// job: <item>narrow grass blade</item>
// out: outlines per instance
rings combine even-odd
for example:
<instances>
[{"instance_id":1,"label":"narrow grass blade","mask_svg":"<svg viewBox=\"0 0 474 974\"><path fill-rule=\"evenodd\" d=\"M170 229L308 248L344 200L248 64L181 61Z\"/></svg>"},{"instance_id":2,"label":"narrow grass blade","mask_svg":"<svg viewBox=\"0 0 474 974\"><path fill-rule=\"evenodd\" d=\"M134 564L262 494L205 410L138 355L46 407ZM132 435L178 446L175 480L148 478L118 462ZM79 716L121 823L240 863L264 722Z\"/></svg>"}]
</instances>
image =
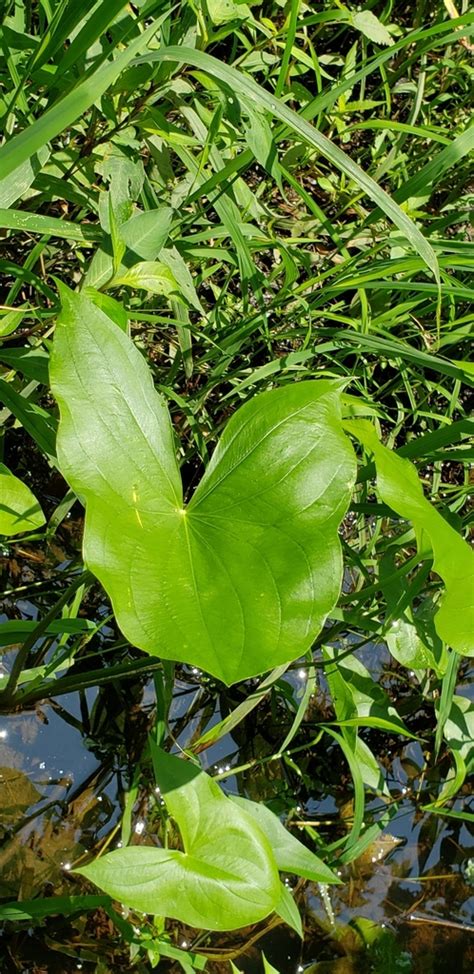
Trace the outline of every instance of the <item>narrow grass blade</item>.
<instances>
[{"instance_id":1,"label":"narrow grass blade","mask_svg":"<svg viewBox=\"0 0 474 974\"><path fill-rule=\"evenodd\" d=\"M158 18L114 60L103 65L81 82L59 102L46 111L36 122L14 137L0 148L0 169L4 178L59 134L70 126L99 99L136 55L142 51L157 31L163 18Z\"/></svg>"},{"instance_id":2,"label":"narrow grass blade","mask_svg":"<svg viewBox=\"0 0 474 974\"><path fill-rule=\"evenodd\" d=\"M385 191L346 154L313 126L284 103L244 74L203 52L184 47L169 47L138 58L138 62L155 61L173 61L192 65L207 72L213 77L221 81L233 91L246 97L259 108L265 110L285 124L297 135L318 151L334 165L356 183L362 191L368 195L404 234L407 240L434 274L436 281L440 280L438 262L434 250L418 228Z\"/></svg>"}]
</instances>

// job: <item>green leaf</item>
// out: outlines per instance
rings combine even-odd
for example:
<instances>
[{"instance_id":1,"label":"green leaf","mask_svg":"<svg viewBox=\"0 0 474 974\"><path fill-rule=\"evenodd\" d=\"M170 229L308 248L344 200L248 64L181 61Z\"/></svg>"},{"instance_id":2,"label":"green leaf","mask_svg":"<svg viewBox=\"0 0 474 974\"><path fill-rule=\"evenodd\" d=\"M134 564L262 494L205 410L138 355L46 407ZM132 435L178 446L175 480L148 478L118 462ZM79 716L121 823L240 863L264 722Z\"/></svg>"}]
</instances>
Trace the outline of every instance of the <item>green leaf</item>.
<instances>
[{"instance_id":1,"label":"green leaf","mask_svg":"<svg viewBox=\"0 0 474 974\"><path fill-rule=\"evenodd\" d=\"M235 20L244 20L251 16L249 6L243 3L237 3L236 0L207 0L207 8L213 24L218 25L226 23Z\"/></svg>"},{"instance_id":2,"label":"green leaf","mask_svg":"<svg viewBox=\"0 0 474 974\"><path fill-rule=\"evenodd\" d=\"M0 623L0 647L9 646L22 642L27 636L35 630L37 622L33 620L14 620ZM46 630L47 635L78 634L96 630L96 624L88 619L79 619L61 618L50 623Z\"/></svg>"},{"instance_id":3,"label":"green leaf","mask_svg":"<svg viewBox=\"0 0 474 974\"><path fill-rule=\"evenodd\" d=\"M360 724L370 726L382 726L396 733L409 734L406 727L391 703L388 696L379 684L375 683L365 665L354 655L349 656L342 654L343 658L338 660L338 651L333 647L326 646L324 650L324 655L327 660L334 660L333 666L327 667L330 677L333 669L333 675L338 677L341 684L345 685L345 695L350 695L357 713L357 720L350 716L338 716L338 725L351 727ZM343 707L347 707L347 696L345 696Z\"/></svg>"},{"instance_id":4,"label":"green leaf","mask_svg":"<svg viewBox=\"0 0 474 974\"><path fill-rule=\"evenodd\" d=\"M264 970L264 974L279 974L279 971L269 963L264 953L262 953L263 966Z\"/></svg>"},{"instance_id":5,"label":"green leaf","mask_svg":"<svg viewBox=\"0 0 474 974\"><path fill-rule=\"evenodd\" d=\"M171 208L162 207L156 210L135 214L119 226L120 239L126 244L127 249L123 258L123 262L117 271L119 275L127 275L129 267L136 265L137 255L152 263L161 254L163 246L167 239L171 225L173 212ZM112 256L103 248L99 248L96 252L86 274L85 285L93 285L98 287L115 286L115 281L111 281L114 271ZM176 272L175 277L178 282L183 294L183 288ZM170 261L163 259L162 264L170 265ZM109 220L107 215L107 226L110 230ZM191 280L191 290L195 293ZM185 297L189 302L189 294ZM189 271L185 269L190 278Z\"/></svg>"},{"instance_id":6,"label":"green leaf","mask_svg":"<svg viewBox=\"0 0 474 974\"><path fill-rule=\"evenodd\" d=\"M308 849L284 827L279 818L268 808L262 803L255 802L240 796L232 796L232 800L252 816L266 836L270 843L279 870L285 872L301 876L311 881L325 883L340 883L338 877L313 853Z\"/></svg>"},{"instance_id":7,"label":"green leaf","mask_svg":"<svg viewBox=\"0 0 474 974\"><path fill-rule=\"evenodd\" d=\"M458 795L467 776L472 772L474 765L474 704L467 698L453 693L449 714L443 725L443 736L450 750L454 765L454 775L451 770L446 779L444 785L434 804L441 804ZM441 717L441 704L437 708L439 721Z\"/></svg>"},{"instance_id":8,"label":"green leaf","mask_svg":"<svg viewBox=\"0 0 474 974\"><path fill-rule=\"evenodd\" d=\"M41 63L46 63L60 48L60 55L56 65L54 80L55 87L59 80L70 68L75 67L77 71L81 62L81 58L89 49L94 50L95 41L105 33L108 27L115 19L122 8L127 5L122 0L103 0L99 4L89 8L85 17L82 8L69 5L63 8L64 14L59 20L57 33L48 31L46 35L42 46ZM65 47L64 42L67 37L71 38L69 45Z\"/></svg>"},{"instance_id":9,"label":"green leaf","mask_svg":"<svg viewBox=\"0 0 474 974\"><path fill-rule=\"evenodd\" d=\"M459 753L465 765L468 774L474 765L474 705L468 698L455 694L452 699L451 710L444 726L444 737L450 748Z\"/></svg>"},{"instance_id":10,"label":"green leaf","mask_svg":"<svg viewBox=\"0 0 474 974\"><path fill-rule=\"evenodd\" d=\"M142 189L145 175L143 163L138 153L134 150L138 147L133 136L133 130L125 129L112 140L104 146L104 155L101 161L96 164L96 169L108 186L107 192L102 191L99 196L99 216L102 227L106 233L111 233L113 229L111 217L111 210L115 221L117 229L132 217L134 202L139 196Z\"/></svg>"},{"instance_id":11,"label":"green leaf","mask_svg":"<svg viewBox=\"0 0 474 974\"><path fill-rule=\"evenodd\" d=\"M402 517L412 521L416 532L419 552L426 558L426 538L429 539L434 558L433 567L446 584L440 607L433 619L438 635L457 652L470 656L474 656L474 602L472 595L474 588L474 553L465 541L426 499L415 468L409 461L396 455L380 443L374 428L368 421L345 421L344 426L357 437L374 456L377 470L377 487L382 500Z\"/></svg>"},{"instance_id":12,"label":"green leaf","mask_svg":"<svg viewBox=\"0 0 474 974\"><path fill-rule=\"evenodd\" d=\"M29 310L27 307L11 310L5 313L0 313L0 337L5 337L13 332L18 327Z\"/></svg>"},{"instance_id":13,"label":"green leaf","mask_svg":"<svg viewBox=\"0 0 474 974\"><path fill-rule=\"evenodd\" d=\"M273 139L270 125L266 117L263 113L256 110L250 101L242 98L248 118L248 122L245 126L245 135L248 146L261 166L271 174L281 189L282 188L281 171L279 166L276 146Z\"/></svg>"},{"instance_id":14,"label":"green leaf","mask_svg":"<svg viewBox=\"0 0 474 974\"><path fill-rule=\"evenodd\" d=\"M75 871L90 879L110 895L129 906L144 912L176 919L195 927L214 930L231 930L261 920L275 909L280 899L280 883L270 844L253 820L224 795L216 782L194 765L164 752L151 744L156 780L168 810L180 828L184 851L152 847L136 846L114 851Z\"/></svg>"},{"instance_id":15,"label":"green leaf","mask_svg":"<svg viewBox=\"0 0 474 974\"><path fill-rule=\"evenodd\" d=\"M373 753L363 739L357 737L355 744L355 754L364 784L369 788L376 793L380 792L390 799L390 792L380 767Z\"/></svg>"},{"instance_id":16,"label":"green leaf","mask_svg":"<svg viewBox=\"0 0 474 974\"><path fill-rule=\"evenodd\" d=\"M120 234L128 249L146 261L155 261L167 240L172 225L173 210L169 207L161 207L157 209L137 213L121 225Z\"/></svg>"},{"instance_id":17,"label":"green leaf","mask_svg":"<svg viewBox=\"0 0 474 974\"><path fill-rule=\"evenodd\" d=\"M172 46L148 53L136 61L170 61L193 65L228 86L238 97L242 95L253 103L261 111L265 111L285 124L293 132L307 143L317 149L333 165L352 179L361 190L369 196L402 232L411 245L422 258L439 282L439 268L436 256L431 246L416 225L378 184L342 150L335 145L314 126L287 105L248 76L207 53L183 46Z\"/></svg>"},{"instance_id":18,"label":"green leaf","mask_svg":"<svg viewBox=\"0 0 474 974\"><path fill-rule=\"evenodd\" d=\"M372 695L373 682L367 670L360 668L357 660L355 660L359 681L353 686L353 673L343 669L331 649L323 648L324 659L333 663L325 667L325 676L327 680L337 720L342 729L343 736L353 751L364 784L373 790L389 793L379 766L374 756L366 744L357 734L358 717L367 717L367 699L376 703L378 716L391 722L393 714L398 721L396 711L390 712L388 698L376 688L376 692Z\"/></svg>"},{"instance_id":19,"label":"green leaf","mask_svg":"<svg viewBox=\"0 0 474 974\"><path fill-rule=\"evenodd\" d=\"M113 197L111 191L107 194L108 200L108 225L112 247L113 258L112 262L114 276L118 273L126 249L126 245L121 238L119 228L120 222L117 218L117 214L113 202ZM127 211L128 213L128 200L126 200Z\"/></svg>"},{"instance_id":20,"label":"green leaf","mask_svg":"<svg viewBox=\"0 0 474 974\"><path fill-rule=\"evenodd\" d=\"M0 921L15 921L28 919L37 920L56 914L64 916L77 912L79 914L87 910L94 910L101 906L106 907L110 902L108 897L99 895L93 896L71 896L39 898L17 902L6 903L0 905Z\"/></svg>"},{"instance_id":21,"label":"green leaf","mask_svg":"<svg viewBox=\"0 0 474 974\"><path fill-rule=\"evenodd\" d=\"M399 203L422 194L431 193L445 172L457 164L474 150L474 126L468 125L465 130L458 135L446 147L442 149L397 189L394 195L397 202Z\"/></svg>"},{"instance_id":22,"label":"green leaf","mask_svg":"<svg viewBox=\"0 0 474 974\"><path fill-rule=\"evenodd\" d=\"M27 159L18 167L8 175L0 179L0 208L8 208L19 199L23 197L34 181L36 175L46 163L50 155L50 151L47 146L43 146L38 152Z\"/></svg>"},{"instance_id":23,"label":"green leaf","mask_svg":"<svg viewBox=\"0 0 474 974\"><path fill-rule=\"evenodd\" d=\"M355 476L355 460L350 443L340 429L340 381L298 382L262 395L241 407L228 423L203 478L188 505L184 505L169 416L164 400L155 392L146 363L131 341L85 297L61 286L63 311L58 321L50 370L52 388L62 412L58 444L61 471L87 506L84 557L111 597L119 626L130 641L150 654L193 663L230 684L296 658L308 649L337 600L341 586L342 564L338 527L347 508Z\"/></svg>"},{"instance_id":24,"label":"green leaf","mask_svg":"<svg viewBox=\"0 0 474 974\"><path fill-rule=\"evenodd\" d=\"M41 527L45 522L45 518L38 502L29 488L4 465L0 463L0 535L10 536L29 531L33 531Z\"/></svg>"},{"instance_id":25,"label":"green leaf","mask_svg":"<svg viewBox=\"0 0 474 974\"><path fill-rule=\"evenodd\" d=\"M282 883L280 883L280 899L275 909L276 914L281 917L288 926L295 931L298 936L303 940L303 930L301 917L294 899L289 889Z\"/></svg>"},{"instance_id":26,"label":"green leaf","mask_svg":"<svg viewBox=\"0 0 474 974\"><path fill-rule=\"evenodd\" d=\"M40 346L27 346L15 348L2 347L0 350L0 361L25 376L47 386L49 385L49 354Z\"/></svg>"},{"instance_id":27,"label":"green leaf","mask_svg":"<svg viewBox=\"0 0 474 974\"><path fill-rule=\"evenodd\" d=\"M128 326L128 315L127 311L121 303L112 297L101 292L90 286L86 286L84 290L86 294L100 310L104 312L122 331L127 332Z\"/></svg>"},{"instance_id":28,"label":"green leaf","mask_svg":"<svg viewBox=\"0 0 474 974\"><path fill-rule=\"evenodd\" d=\"M44 409L15 389L12 384L0 378L0 400L20 422L24 428L35 441L43 452L47 454L52 460L55 456L55 442L56 432L55 421L51 415Z\"/></svg>"},{"instance_id":29,"label":"green leaf","mask_svg":"<svg viewBox=\"0 0 474 974\"><path fill-rule=\"evenodd\" d=\"M166 266L175 279L176 285L175 289L188 305L203 314L205 313L201 304L194 285L192 276L182 256L176 248L172 247L161 250L160 255L160 262Z\"/></svg>"},{"instance_id":30,"label":"green leaf","mask_svg":"<svg viewBox=\"0 0 474 974\"><path fill-rule=\"evenodd\" d=\"M325 675L328 685L336 717L339 722L358 716L357 709L352 692L350 683L346 680L335 655L330 649L323 648L323 653L324 657L327 662L334 661L325 667ZM357 737L357 730L352 727L343 732L351 747L354 749Z\"/></svg>"},{"instance_id":31,"label":"green leaf","mask_svg":"<svg viewBox=\"0 0 474 974\"><path fill-rule=\"evenodd\" d=\"M140 129L145 132L150 132L156 135L162 136L164 141L171 145L182 146L199 146L199 140L191 136L184 130L176 125L171 123L155 106L149 106L146 115L139 119Z\"/></svg>"},{"instance_id":32,"label":"green leaf","mask_svg":"<svg viewBox=\"0 0 474 974\"><path fill-rule=\"evenodd\" d=\"M369 10L364 10L352 14L350 19L353 27L360 31L366 37L377 44L388 46L394 43L393 39L390 33L383 23Z\"/></svg>"},{"instance_id":33,"label":"green leaf","mask_svg":"<svg viewBox=\"0 0 474 974\"><path fill-rule=\"evenodd\" d=\"M128 270L122 268L122 272L114 278L109 287L127 286L135 289L148 291L155 294L169 296L179 290L177 283L171 271L165 266L158 262L143 261L136 264Z\"/></svg>"},{"instance_id":34,"label":"green leaf","mask_svg":"<svg viewBox=\"0 0 474 974\"><path fill-rule=\"evenodd\" d=\"M457 682L459 667L461 661L459 655L451 651L447 651L447 663L446 670L443 676L441 686L441 693L437 705L436 716L437 714L437 722L434 753L436 758L438 757L441 745L445 725L450 713Z\"/></svg>"},{"instance_id":35,"label":"green leaf","mask_svg":"<svg viewBox=\"0 0 474 974\"><path fill-rule=\"evenodd\" d=\"M239 705L224 718L218 722L193 742L193 747L197 753L213 745L227 734L229 734L261 703L262 699L270 693L274 685L289 667L285 664L272 670L268 676L260 682L256 688L243 699Z\"/></svg>"},{"instance_id":36,"label":"green leaf","mask_svg":"<svg viewBox=\"0 0 474 974\"><path fill-rule=\"evenodd\" d=\"M55 104L31 125L0 147L0 166L2 177L6 177L45 146L49 141L65 130L93 105L110 86L134 57L143 50L159 28L162 18L157 18L140 36L134 39L113 61L101 64L99 68L76 85L65 97Z\"/></svg>"},{"instance_id":37,"label":"green leaf","mask_svg":"<svg viewBox=\"0 0 474 974\"><path fill-rule=\"evenodd\" d=\"M416 610L416 617L407 599L406 580L397 572L394 551L390 548L380 561L379 572L381 586L387 602L388 616L384 637L391 655L405 667L416 670L434 668L438 674L442 676L445 651L443 645L434 631L433 620L433 603L426 598Z\"/></svg>"},{"instance_id":38,"label":"green leaf","mask_svg":"<svg viewBox=\"0 0 474 974\"><path fill-rule=\"evenodd\" d=\"M0 228L8 229L16 232L27 233L49 234L56 237L78 241L84 243L101 240L103 235L100 228L86 224L82 225L50 216L10 209L0 209Z\"/></svg>"},{"instance_id":39,"label":"green leaf","mask_svg":"<svg viewBox=\"0 0 474 974\"><path fill-rule=\"evenodd\" d=\"M413 669L426 669L432 667L434 662L432 654L421 638L413 622L399 617L393 621L390 628L385 634L385 640L392 656L405 667Z\"/></svg>"}]
</instances>

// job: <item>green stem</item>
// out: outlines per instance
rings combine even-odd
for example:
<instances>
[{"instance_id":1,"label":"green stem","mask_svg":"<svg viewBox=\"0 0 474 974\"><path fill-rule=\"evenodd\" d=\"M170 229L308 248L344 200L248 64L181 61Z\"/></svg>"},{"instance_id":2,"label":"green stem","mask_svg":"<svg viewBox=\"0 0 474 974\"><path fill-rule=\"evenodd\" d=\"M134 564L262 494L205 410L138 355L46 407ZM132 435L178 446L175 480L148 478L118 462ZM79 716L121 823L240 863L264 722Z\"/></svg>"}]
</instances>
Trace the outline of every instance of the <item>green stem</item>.
<instances>
[{"instance_id":1,"label":"green stem","mask_svg":"<svg viewBox=\"0 0 474 974\"><path fill-rule=\"evenodd\" d=\"M28 706L40 699L50 696L55 697L91 687L97 687L124 678L129 679L151 673L161 668L163 664L161 659L154 659L147 657L142 659L129 660L111 667L93 670L48 681L30 691L20 694L17 698L17 703L22 706Z\"/></svg>"},{"instance_id":2,"label":"green stem","mask_svg":"<svg viewBox=\"0 0 474 974\"><path fill-rule=\"evenodd\" d=\"M299 0L292 0L288 27L288 31L286 43L275 91L276 97L280 97L283 93L287 79L291 56L296 33L299 9Z\"/></svg>"}]
</instances>

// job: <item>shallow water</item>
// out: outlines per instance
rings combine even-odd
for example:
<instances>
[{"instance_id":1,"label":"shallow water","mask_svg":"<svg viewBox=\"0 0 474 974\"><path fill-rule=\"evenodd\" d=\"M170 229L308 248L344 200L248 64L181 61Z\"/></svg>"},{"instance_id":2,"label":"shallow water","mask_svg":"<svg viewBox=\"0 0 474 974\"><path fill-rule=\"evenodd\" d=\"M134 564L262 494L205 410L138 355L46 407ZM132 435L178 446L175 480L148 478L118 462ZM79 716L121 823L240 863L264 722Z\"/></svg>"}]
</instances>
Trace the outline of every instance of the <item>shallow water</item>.
<instances>
[{"instance_id":1,"label":"shallow water","mask_svg":"<svg viewBox=\"0 0 474 974\"><path fill-rule=\"evenodd\" d=\"M335 923L333 927L317 885L308 883L296 894L304 915L305 937L303 951L297 937L283 925L265 933L250 947L235 934L213 939L216 961L230 950L238 952L237 965L248 974L259 969L261 949L282 974L294 974L301 966L312 973L345 974L369 971L460 972L470 974L474 965L472 930L474 895L463 874L463 866L474 853L472 832L466 823L422 812L416 797L423 757L420 745L410 741L397 754L390 769L392 780L405 795L387 829L357 862L341 869L342 886L331 889L330 898ZM93 727L86 726L84 701L72 693L56 704L43 704L34 711L0 718L0 788L9 798L3 802L0 894L3 899L78 893L77 880L69 874L69 866L94 849L120 820L120 797L130 769L126 750L115 748L113 727L97 742ZM341 812L340 796L309 796L304 788L298 808L299 822L317 822L320 832L328 837L337 826L336 814ZM41 931L14 935L18 963L25 952L25 965L15 969L29 971L28 948L34 945L48 972L77 970L57 948L47 948L50 932L41 945ZM233 745L226 750L223 743L205 753L209 763L230 769L240 758ZM143 795L136 804L133 823L134 841L148 841L147 803ZM200 689L180 680L172 720L177 729L186 705ZM377 924L388 943L378 953L366 946L365 920ZM153 704L151 683L143 691L139 708L145 726ZM89 966L73 935L70 947L86 971ZM368 819L380 809L380 800L374 798L367 808ZM92 712L96 691L87 692L87 713ZM3 937L4 963L9 963L7 940ZM234 791L236 779L229 775L225 786ZM168 962L162 962L159 969L167 969ZM466 805L462 798L455 807Z\"/></svg>"},{"instance_id":2,"label":"shallow water","mask_svg":"<svg viewBox=\"0 0 474 974\"><path fill-rule=\"evenodd\" d=\"M341 886L331 888L328 904L315 884L298 882L295 894L304 919L304 945L288 927L269 921L248 932L207 937L173 927L177 943L204 950L210 957L208 971L227 971L230 956L244 974L261 972L261 950L282 974L387 974L470 974L474 969L474 892L463 871L474 850L472 827L465 822L423 811L423 804L432 799L447 771L443 763L426 773L423 743L369 730L367 738L382 765L391 796L389 801L374 796L366 805L367 826L390 808L394 813L383 832L355 863L341 867ZM124 791L129 788L133 770L145 744L155 705L154 680L141 678L65 695L23 712L0 716L0 897L1 901L87 892L91 889L70 873L70 866L88 858L107 840L111 849L119 840ZM267 698L234 732L200 754L203 767L219 775L226 790L271 802L275 812L295 808L288 825L301 838L313 827L327 844L341 836L352 813L350 778L336 744L304 748L298 757L298 772L289 760L267 760L278 749L287 728L287 714L280 702ZM110 920L99 910L80 918L51 917L41 924L4 923L0 943L0 974L65 974L82 969L101 974L126 970L149 971L149 966L133 967ZM178 668L169 729L176 744L184 748L241 701L242 687L226 691L208 682L197 670ZM151 790L137 795L132 818L132 842L152 842L157 801ZM371 644L358 654L387 688L391 680L385 648ZM51 605L52 595L37 600L21 599L14 608L16 616L34 617ZM105 665L117 634L106 625L91 646ZM323 678L308 715L309 722L324 719L327 702ZM296 665L285 677L289 689L300 694L305 673ZM108 612L98 596L88 607L88 617L100 619ZM449 808L468 811L469 788ZM314 734L303 723L297 743L309 741ZM164 959L157 970L181 969ZM243 764L251 765L235 776L231 770ZM465 677L461 693L470 689ZM9 616L13 603L3 606ZM421 737L424 716L419 715ZM9 655L2 663L8 671Z\"/></svg>"}]
</instances>

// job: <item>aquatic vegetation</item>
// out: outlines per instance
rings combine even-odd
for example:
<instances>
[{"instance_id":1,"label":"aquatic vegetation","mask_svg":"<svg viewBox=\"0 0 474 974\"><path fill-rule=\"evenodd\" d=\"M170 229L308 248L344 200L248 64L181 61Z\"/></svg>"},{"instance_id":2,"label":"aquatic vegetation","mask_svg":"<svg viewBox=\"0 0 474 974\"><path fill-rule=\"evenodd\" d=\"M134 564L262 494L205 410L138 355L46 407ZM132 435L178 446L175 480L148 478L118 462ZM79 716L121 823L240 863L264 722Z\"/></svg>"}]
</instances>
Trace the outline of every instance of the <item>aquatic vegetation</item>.
<instances>
[{"instance_id":1,"label":"aquatic vegetation","mask_svg":"<svg viewBox=\"0 0 474 974\"><path fill-rule=\"evenodd\" d=\"M339 2L242 4L232 0L79 4L6 1L1 27L0 98L0 230L2 234L0 327L2 619L0 623L0 791L3 869L0 910L8 934L23 936L20 964L28 968L28 929L65 973L87 963L94 970L202 969L213 961L247 970L243 949L268 973L293 974L300 961L315 971L409 970L417 940L374 921L347 889L362 888L390 857L421 899L430 882L449 881L467 897L471 879L466 782L474 761L467 667L474 652L472 518L471 328L470 153L474 146L469 81L474 16L443 2L400 10L371 3L359 10ZM23 759L14 728L20 726L24 748L55 718L80 737L90 778L77 785L66 760ZM456 870L434 876L423 851L407 877L394 824L408 802L425 847L433 849L451 823ZM271 938L282 926L297 952L273 951ZM430 919L404 909L402 922L422 925Z\"/></svg>"}]
</instances>

